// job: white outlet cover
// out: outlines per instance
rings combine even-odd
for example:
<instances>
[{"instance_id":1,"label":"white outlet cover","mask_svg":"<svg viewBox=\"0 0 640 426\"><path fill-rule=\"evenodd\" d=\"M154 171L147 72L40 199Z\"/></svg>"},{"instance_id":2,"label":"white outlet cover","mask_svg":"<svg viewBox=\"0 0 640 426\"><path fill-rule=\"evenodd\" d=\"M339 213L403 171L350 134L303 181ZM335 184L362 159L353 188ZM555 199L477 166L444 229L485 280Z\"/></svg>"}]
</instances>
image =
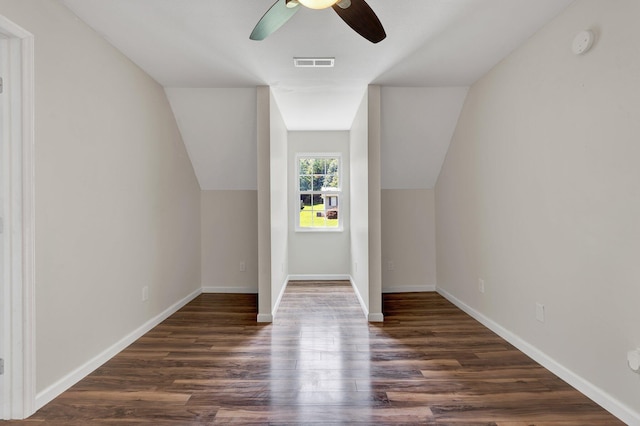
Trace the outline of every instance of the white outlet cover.
<instances>
[{"instance_id":1,"label":"white outlet cover","mask_svg":"<svg viewBox=\"0 0 640 426\"><path fill-rule=\"evenodd\" d=\"M149 298L149 290L148 286L144 286L142 289L142 301L144 302L148 300Z\"/></svg>"},{"instance_id":2,"label":"white outlet cover","mask_svg":"<svg viewBox=\"0 0 640 426\"><path fill-rule=\"evenodd\" d=\"M572 48L573 53L577 55L581 55L585 53L592 47L595 37L594 33L588 29L577 34L573 41Z\"/></svg>"},{"instance_id":3,"label":"white outlet cover","mask_svg":"<svg viewBox=\"0 0 640 426\"><path fill-rule=\"evenodd\" d=\"M545 320L545 309L543 304L537 303L536 304L536 320L538 320L540 322L544 322Z\"/></svg>"},{"instance_id":4,"label":"white outlet cover","mask_svg":"<svg viewBox=\"0 0 640 426\"><path fill-rule=\"evenodd\" d=\"M640 372L640 349L636 349L636 350L629 351L627 355L628 364L631 369L636 372Z\"/></svg>"}]
</instances>

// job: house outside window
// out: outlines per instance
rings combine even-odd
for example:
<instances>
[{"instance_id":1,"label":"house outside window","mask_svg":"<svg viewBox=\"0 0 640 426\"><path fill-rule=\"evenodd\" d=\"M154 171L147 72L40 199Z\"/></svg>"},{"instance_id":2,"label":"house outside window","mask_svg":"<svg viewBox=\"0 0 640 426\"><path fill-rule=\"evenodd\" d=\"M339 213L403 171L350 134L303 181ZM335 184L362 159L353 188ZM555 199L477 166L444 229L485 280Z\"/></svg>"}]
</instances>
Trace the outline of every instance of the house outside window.
<instances>
[{"instance_id":1,"label":"house outside window","mask_svg":"<svg viewBox=\"0 0 640 426\"><path fill-rule=\"evenodd\" d=\"M299 209L294 216L296 217L296 231L342 231L342 216L340 212L340 199L342 195L340 178L341 164L341 154L298 154L296 158L296 186L298 203L296 207Z\"/></svg>"}]
</instances>

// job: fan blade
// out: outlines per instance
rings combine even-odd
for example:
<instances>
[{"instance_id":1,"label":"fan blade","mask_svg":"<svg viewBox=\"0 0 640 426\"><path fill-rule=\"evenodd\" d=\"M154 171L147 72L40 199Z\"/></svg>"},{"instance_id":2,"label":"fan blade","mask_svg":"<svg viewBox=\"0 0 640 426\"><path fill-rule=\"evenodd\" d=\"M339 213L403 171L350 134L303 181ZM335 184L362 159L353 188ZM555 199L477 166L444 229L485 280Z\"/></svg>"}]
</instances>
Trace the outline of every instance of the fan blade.
<instances>
[{"instance_id":1,"label":"fan blade","mask_svg":"<svg viewBox=\"0 0 640 426\"><path fill-rule=\"evenodd\" d=\"M355 31L362 36L373 43L377 43L386 38L386 33L380 21L374 12L364 0L351 0L351 4L348 8L343 8L338 4L331 6L342 19L346 23Z\"/></svg>"},{"instance_id":2,"label":"fan blade","mask_svg":"<svg viewBox=\"0 0 640 426\"><path fill-rule=\"evenodd\" d=\"M250 40L263 40L282 26L299 10L299 6L297 4L293 7L287 7L287 0L277 0L263 16L253 30L250 36Z\"/></svg>"}]
</instances>

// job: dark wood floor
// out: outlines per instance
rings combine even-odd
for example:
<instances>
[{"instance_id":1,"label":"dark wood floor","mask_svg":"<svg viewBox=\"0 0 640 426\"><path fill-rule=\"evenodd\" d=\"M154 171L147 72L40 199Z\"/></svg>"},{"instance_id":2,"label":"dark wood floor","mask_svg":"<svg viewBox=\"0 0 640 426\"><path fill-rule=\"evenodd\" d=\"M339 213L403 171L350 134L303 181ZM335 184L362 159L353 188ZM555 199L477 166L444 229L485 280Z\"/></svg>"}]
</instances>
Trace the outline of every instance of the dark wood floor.
<instances>
[{"instance_id":1,"label":"dark wood floor","mask_svg":"<svg viewBox=\"0 0 640 426\"><path fill-rule=\"evenodd\" d=\"M290 282L274 324L256 324L256 295L202 295L24 422L6 422L18 425L31 423L68 425L121 424L173 425L240 424L394 424L461 425L614 425L622 423L435 293L387 294L384 298L385 323L367 323L348 282Z\"/></svg>"}]
</instances>

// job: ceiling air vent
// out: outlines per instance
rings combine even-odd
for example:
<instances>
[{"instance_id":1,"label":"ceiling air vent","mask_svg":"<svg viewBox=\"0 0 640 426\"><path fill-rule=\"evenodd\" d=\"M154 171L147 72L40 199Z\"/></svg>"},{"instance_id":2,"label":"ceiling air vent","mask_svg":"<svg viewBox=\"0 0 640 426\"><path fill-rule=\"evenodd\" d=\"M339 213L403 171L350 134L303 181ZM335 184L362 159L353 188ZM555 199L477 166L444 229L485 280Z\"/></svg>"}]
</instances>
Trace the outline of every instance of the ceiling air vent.
<instances>
[{"instance_id":1,"label":"ceiling air vent","mask_svg":"<svg viewBox=\"0 0 640 426\"><path fill-rule=\"evenodd\" d=\"M294 57L294 67L319 67L321 68L334 67L335 62L335 58L331 57L321 58L304 58Z\"/></svg>"}]
</instances>

